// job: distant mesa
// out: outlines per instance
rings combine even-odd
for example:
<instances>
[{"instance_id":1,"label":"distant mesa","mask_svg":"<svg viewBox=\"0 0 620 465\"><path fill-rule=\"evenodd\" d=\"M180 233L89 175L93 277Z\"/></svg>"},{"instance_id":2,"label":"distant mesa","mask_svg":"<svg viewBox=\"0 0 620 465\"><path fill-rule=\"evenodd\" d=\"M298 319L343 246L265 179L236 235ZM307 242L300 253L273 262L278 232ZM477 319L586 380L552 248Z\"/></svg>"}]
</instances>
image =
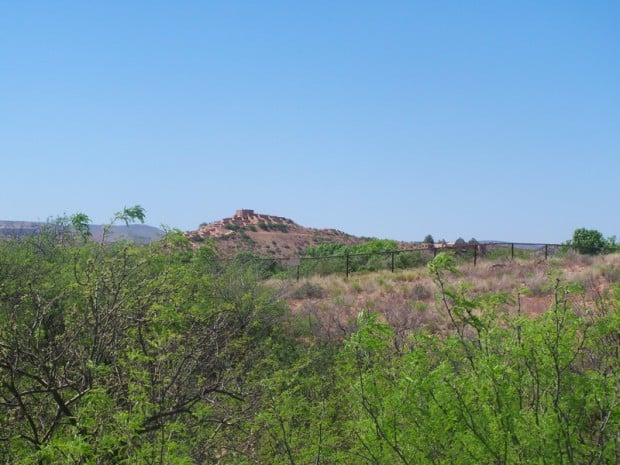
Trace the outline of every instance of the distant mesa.
<instances>
[{"instance_id":1,"label":"distant mesa","mask_svg":"<svg viewBox=\"0 0 620 465\"><path fill-rule=\"evenodd\" d=\"M106 237L106 242L112 242L122 240L145 244L163 237L164 232L158 228L151 226L139 224L132 224L128 225L113 225ZM44 227L51 223L40 222L14 221L0 220L0 238L12 239L35 235L39 233ZM104 225L90 225L89 229L94 240L101 240L103 236Z\"/></svg>"},{"instance_id":2,"label":"distant mesa","mask_svg":"<svg viewBox=\"0 0 620 465\"><path fill-rule=\"evenodd\" d=\"M186 236L196 239L197 238L219 237L232 234L235 231L243 228L247 228L251 231L261 229L267 230L276 225L291 226L297 226L293 221L288 218L272 215L256 213L253 209L240 209L236 211L234 216L225 218L214 222L201 224L198 230L186 232ZM285 228L277 228L281 231Z\"/></svg>"},{"instance_id":3,"label":"distant mesa","mask_svg":"<svg viewBox=\"0 0 620 465\"><path fill-rule=\"evenodd\" d=\"M45 223L39 222L17 221L0 221L0 237L12 237L16 238L26 236L33 235L37 233Z\"/></svg>"},{"instance_id":4,"label":"distant mesa","mask_svg":"<svg viewBox=\"0 0 620 465\"><path fill-rule=\"evenodd\" d=\"M225 257L231 257L240 252L250 252L261 256L286 257L302 254L308 246L329 242L338 242L347 245L353 245L359 243L360 239L334 229L322 229L308 228L301 226L289 218L269 214L259 213L252 209L238 209L233 216L209 223L202 223L198 229L186 232L185 236L196 245L208 240L215 240L218 253Z\"/></svg>"}]
</instances>

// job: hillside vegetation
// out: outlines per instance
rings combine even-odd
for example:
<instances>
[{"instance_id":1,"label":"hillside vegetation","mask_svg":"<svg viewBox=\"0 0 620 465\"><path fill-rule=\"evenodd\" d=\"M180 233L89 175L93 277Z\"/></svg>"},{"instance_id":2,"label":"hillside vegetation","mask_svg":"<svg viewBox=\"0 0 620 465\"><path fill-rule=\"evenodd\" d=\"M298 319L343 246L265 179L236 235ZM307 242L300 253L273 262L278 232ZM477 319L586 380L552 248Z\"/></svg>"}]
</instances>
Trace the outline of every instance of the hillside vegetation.
<instances>
[{"instance_id":1,"label":"hillside vegetation","mask_svg":"<svg viewBox=\"0 0 620 465\"><path fill-rule=\"evenodd\" d=\"M74 220L72 228L41 231L38 235L0 243L0 464L480 464L614 464L620 462L620 261L616 255L584 258L571 254L542 263L513 261L501 267L460 265L450 254L439 253L426 267L389 273L359 273L346 281L340 277L318 277L298 282L273 279L261 282L255 268L237 261L221 262L211 246L195 247L183 234L173 231L151 245L89 241L87 223ZM527 299L538 299L531 308Z\"/></svg>"},{"instance_id":2,"label":"hillside vegetation","mask_svg":"<svg viewBox=\"0 0 620 465\"><path fill-rule=\"evenodd\" d=\"M222 258L231 258L240 253L250 253L256 256L277 258L298 256L304 254L308 247L329 243L336 243L344 245L362 244L365 240L334 229L325 229L307 228L299 225L290 219L278 216L256 213L252 210L238 210L234 216L213 222L201 225L197 230L186 232L185 236L197 247L209 241L214 245L218 255Z\"/></svg>"}]
</instances>

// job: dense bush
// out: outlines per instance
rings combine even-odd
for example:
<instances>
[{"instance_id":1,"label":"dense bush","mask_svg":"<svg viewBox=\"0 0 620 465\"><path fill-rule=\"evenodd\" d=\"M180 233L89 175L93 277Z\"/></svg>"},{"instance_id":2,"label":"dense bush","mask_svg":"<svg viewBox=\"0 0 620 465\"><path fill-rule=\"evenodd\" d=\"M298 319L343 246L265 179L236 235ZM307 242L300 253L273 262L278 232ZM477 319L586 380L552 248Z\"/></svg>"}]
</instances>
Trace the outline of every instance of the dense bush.
<instances>
[{"instance_id":1,"label":"dense bush","mask_svg":"<svg viewBox=\"0 0 620 465\"><path fill-rule=\"evenodd\" d=\"M266 357L277 357L278 324L284 308L257 284L253 270L219 266L207 245L195 252L181 233L171 232L161 241L145 247L121 242L110 244L83 240L89 230L85 224L76 235L59 234L49 229L34 237L0 243L0 462L9 464L211 463L225 445L225 434L216 434L222 429L232 432L234 423L254 407L258 386L247 380Z\"/></svg>"},{"instance_id":2,"label":"dense bush","mask_svg":"<svg viewBox=\"0 0 620 465\"><path fill-rule=\"evenodd\" d=\"M620 343L620 286L598 303L596 317L571 309L571 296L582 290L551 277L555 300L548 312L535 319L522 318L509 295L468 295L464 286L452 287L449 278L456 259L440 253L428 268L441 292L440 305L452 323L450 332L441 336L420 330L411 334L407 350L397 347L393 330L376 314L364 311L359 314L356 332L341 346L316 342L299 355L294 364L275 372L268 385L270 404L260 415L258 427L269 433L260 444L260 462L287 464L291 463L424 464L518 463L615 464L620 458L620 419L617 348Z\"/></svg>"},{"instance_id":3,"label":"dense bush","mask_svg":"<svg viewBox=\"0 0 620 465\"><path fill-rule=\"evenodd\" d=\"M0 464L260 464L523 464L611 464L620 463L620 359L620 285L588 303L582 289L550 274L554 297L549 311L535 319L524 318L511 294L473 294L469 286L451 283L455 257L441 253L427 266L438 291L438 307L451 323L443 334L431 333L422 327L400 340L380 315L364 309L348 326L344 341L324 336L309 316L291 314L258 280L262 268L252 255L242 255L229 264L217 261L209 243L195 251L181 233L172 231L161 241L145 246L122 243L108 244L88 241L86 221L75 235L70 226L51 228L34 237L0 242ZM323 294L320 285L301 286L300 293L313 298ZM413 288L411 293L428 295L429 289Z\"/></svg>"},{"instance_id":4,"label":"dense bush","mask_svg":"<svg viewBox=\"0 0 620 465\"><path fill-rule=\"evenodd\" d=\"M318 259L306 265L306 271L310 271L310 266L315 270L319 270L323 274L341 272L345 271L347 263L346 258L348 256L348 269L350 272L363 271L376 271L382 269L387 269L391 267L391 260L392 252L398 252L398 246L395 241L389 240L372 239L359 245L352 246L348 246L338 243L327 243L308 247L305 251L305 256ZM309 262L307 259L303 262ZM324 260L328 260L321 264Z\"/></svg>"},{"instance_id":5,"label":"dense bush","mask_svg":"<svg viewBox=\"0 0 620 465\"><path fill-rule=\"evenodd\" d=\"M602 253L608 253L616 250L615 237L605 239L602 233L596 230L592 230L584 228L575 229L572 240L567 241L566 245L571 248L582 254L594 255Z\"/></svg>"},{"instance_id":6,"label":"dense bush","mask_svg":"<svg viewBox=\"0 0 620 465\"><path fill-rule=\"evenodd\" d=\"M258 279L267 279L285 271L285 268L279 260L260 257L249 252L240 252L235 257L231 264L244 272L253 272Z\"/></svg>"},{"instance_id":7,"label":"dense bush","mask_svg":"<svg viewBox=\"0 0 620 465\"><path fill-rule=\"evenodd\" d=\"M304 255L310 257L324 257L336 255L344 255L349 249L344 244L332 242L330 243L325 243L314 246L310 246L305 249Z\"/></svg>"}]
</instances>

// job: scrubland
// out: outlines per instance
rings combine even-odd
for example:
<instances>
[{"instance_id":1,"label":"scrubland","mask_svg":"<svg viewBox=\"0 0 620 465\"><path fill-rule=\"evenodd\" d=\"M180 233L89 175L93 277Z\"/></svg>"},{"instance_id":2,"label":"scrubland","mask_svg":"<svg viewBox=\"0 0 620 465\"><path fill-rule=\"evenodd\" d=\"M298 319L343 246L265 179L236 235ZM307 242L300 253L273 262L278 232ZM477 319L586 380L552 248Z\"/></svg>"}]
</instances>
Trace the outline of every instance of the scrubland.
<instances>
[{"instance_id":1,"label":"scrubland","mask_svg":"<svg viewBox=\"0 0 620 465\"><path fill-rule=\"evenodd\" d=\"M263 277L261 271L245 263L218 261L212 248L194 248L184 236L173 231L150 245L92 242L85 226L77 236L60 227L29 238L0 242L0 464L407 464L614 464L620 462L620 256L586 256L567 254L549 259L480 261L475 268L441 252L427 266L404 270L304 278L299 281Z\"/></svg>"},{"instance_id":2,"label":"scrubland","mask_svg":"<svg viewBox=\"0 0 620 465\"><path fill-rule=\"evenodd\" d=\"M350 335L355 328L355 319L361 310L376 312L399 334L408 334L413 330L422 329L441 334L450 331L449 317L437 300L439 289L425 265L416 268L363 273L355 273L346 278L341 274L308 277L297 282L291 281L272 280L269 284L283 297L291 311L291 315L307 322L315 335L338 339ZM449 278L452 285L464 288L470 296L494 293L505 293L512 296L508 311L534 317L539 316L549 309L553 300L554 287L557 280L566 284L579 284L583 290L572 299L574 305L588 308L592 306L620 280L620 254L592 256L568 252L546 260L539 258L523 258L480 261L476 266L471 261L459 264Z\"/></svg>"}]
</instances>

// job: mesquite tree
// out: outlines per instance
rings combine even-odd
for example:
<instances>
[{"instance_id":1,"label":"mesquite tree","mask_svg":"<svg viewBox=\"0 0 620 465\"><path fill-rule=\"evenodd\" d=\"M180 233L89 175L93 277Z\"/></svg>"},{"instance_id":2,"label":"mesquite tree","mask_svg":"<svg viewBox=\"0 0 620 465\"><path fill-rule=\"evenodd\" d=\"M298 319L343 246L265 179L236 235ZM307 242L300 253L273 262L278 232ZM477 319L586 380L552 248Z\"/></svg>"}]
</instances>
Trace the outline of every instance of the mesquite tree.
<instances>
[{"instance_id":1,"label":"mesquite tree","mask_svg":"<svg viewBox=\"0 0 620 465\"><path fill-rule=\"evenodd\" d=\"M281 307L247 275L213 267L208 253L194 253L182 234L172 231L164 239L148 246L90 241L84 216L79 218L77 234L64 234L72 229L68 223L62 235L29 238L0 244L0 463L172 463L193 458L196 464L222 452L222 442L215 441L224 430L234 428L239 417L252 408L255 395L245 378L264 356L263 347L275 330ZM127 222L142 210L127 209L116 217Z\"/></svg>"}]
</instances>

